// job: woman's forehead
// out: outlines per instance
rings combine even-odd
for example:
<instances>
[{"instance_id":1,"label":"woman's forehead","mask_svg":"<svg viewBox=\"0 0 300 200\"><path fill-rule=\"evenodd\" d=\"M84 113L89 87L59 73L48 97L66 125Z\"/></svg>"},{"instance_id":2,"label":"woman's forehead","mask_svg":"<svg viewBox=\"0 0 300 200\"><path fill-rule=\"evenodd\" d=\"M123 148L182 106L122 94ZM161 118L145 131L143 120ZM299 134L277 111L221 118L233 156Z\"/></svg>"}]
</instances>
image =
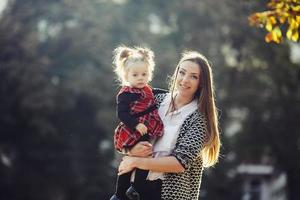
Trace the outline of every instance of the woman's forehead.
<instances>
[{"instance_id":1,"label":"woman's forehead","mask_svg":"<svg viewBox=\"0 0 300 200\"><path fill-rule=\"evenodd\" d=\"M184 61L180 64L179 69L186 71L190 73L193 73L200 74L200 67L197 63L190 61L186 60L188 61Z\"/></svg>"}]
</instances>

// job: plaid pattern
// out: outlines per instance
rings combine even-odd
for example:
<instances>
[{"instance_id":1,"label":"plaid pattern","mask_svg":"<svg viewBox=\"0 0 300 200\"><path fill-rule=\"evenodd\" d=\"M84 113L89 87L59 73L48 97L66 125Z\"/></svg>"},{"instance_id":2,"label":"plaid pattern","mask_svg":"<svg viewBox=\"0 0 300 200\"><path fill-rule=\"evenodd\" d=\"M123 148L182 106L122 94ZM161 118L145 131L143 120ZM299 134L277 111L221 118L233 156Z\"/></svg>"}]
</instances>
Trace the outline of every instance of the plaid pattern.
<instances>
[{"instance_id":1,"label":"plaid pattern","mask_svg":"<svg viewBox=\"0 0 300 200\"><path fill-rule=\"evenodd\" d=\"M153 93L151 87L147 86L141 89L135 88L131 88L127 86L122 87L118 94L119 95L125 92L133 93L137 93L141 95L141 96L138 100L131 103L130 104L131 111L130 112L131 115L134 115L143 111L144 111L151 106L156 104ZM128 127L121 121L115 130L114 139L114 144L116 149L120 151L126 147L130 147L134 145L140 140L141 134L136 130L132 130ZM151 138L160 137L163 133L163 125L158 113L157 109L153 110L153 111L139 117L138 119L139 123L142 123L146 125L148 129L148 133Z\"/></svg>"}]
</instances>

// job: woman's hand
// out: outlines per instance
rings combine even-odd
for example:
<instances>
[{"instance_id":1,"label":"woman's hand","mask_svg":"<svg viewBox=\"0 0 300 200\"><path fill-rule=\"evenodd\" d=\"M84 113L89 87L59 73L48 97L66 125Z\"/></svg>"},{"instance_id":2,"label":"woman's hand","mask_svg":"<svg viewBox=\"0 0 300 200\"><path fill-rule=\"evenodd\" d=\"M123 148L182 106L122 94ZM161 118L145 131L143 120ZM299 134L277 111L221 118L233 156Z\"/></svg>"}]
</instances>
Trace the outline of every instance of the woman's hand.
<instances>
[{"instance_id":1,"label":"woman's hand","mask_svg":"<svg viewBox=\"0 0 300 200\"><path fill-rule=\"evenodd\" d=\"M129 152L129 156L143 157L147 157L152 156L153 151L152 146L152 144L146 141L143 141L136 144L136 145L131 148Z\"/></svg>"},{"instance_id":2,"label":"woman's hand","mask_svg":"<svg viewBox=\"0 0 300 200\"><path fill-rule=\"evenodd\" d=\"M129 172L133 170L136 166L135 167L135 162L136 162L138 158L136 157L134 157L124 156L119 166L118 171L118 175L121 175Z\"/></svg>"}]
</instances>

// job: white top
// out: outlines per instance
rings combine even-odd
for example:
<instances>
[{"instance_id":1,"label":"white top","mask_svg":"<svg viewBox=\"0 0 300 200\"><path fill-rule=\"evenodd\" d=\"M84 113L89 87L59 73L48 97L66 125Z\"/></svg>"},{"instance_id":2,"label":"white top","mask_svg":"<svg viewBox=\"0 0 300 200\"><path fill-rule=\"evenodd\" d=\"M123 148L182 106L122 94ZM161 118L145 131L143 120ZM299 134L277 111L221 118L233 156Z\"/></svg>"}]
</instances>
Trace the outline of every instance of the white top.
<instances>
[{"instance_id":1,"label":"white top","mask_svg":"<svg viewBox=\"0 0 300 200\"><path fill-rule=\"evenodd\" d=\"M175 146L179 132L180 128L187 116L194 112L197 108L197 101L195 100L192 101L188 104L184 106L179 109L169 113L166 115L167 112L170 104L171 104L171 95L169 92L161 103L158 112L158 113L163 123L164 127L164 133L162 137L161 137L154 143L153 148L153 157L161 157L170 155ZM148 178L146 178L150 180L163 179L163 173L161 172L157 172L149 171Z\"/></svg>"}]
</instances>

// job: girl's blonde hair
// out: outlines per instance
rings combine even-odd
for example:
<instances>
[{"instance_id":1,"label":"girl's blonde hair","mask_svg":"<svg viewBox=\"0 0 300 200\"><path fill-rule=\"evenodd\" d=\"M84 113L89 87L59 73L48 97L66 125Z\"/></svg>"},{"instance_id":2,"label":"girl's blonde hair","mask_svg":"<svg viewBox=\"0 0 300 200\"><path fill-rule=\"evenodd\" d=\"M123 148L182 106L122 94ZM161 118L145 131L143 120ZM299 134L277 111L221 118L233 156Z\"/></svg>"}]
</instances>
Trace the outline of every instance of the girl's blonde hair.
<instances>
[{"instance_id":1,"label":"girl's blonde hair","mask_svg":"<svg viewBox=\"0 0 300 200\"><path fill-rule=\"evenodd\" d=\"M143 47L128 47L123 45L118 47L114 50L114 60L113 58L114 72L116 73L118 80L121 84L122 85L126 85L127 81L125 79L125 75L127 71L130 66L130 64L138 62L143 62L147 65L149 72L149 82L152 80L155 62L154 64L154 53L150 49Z\"/></svg>"},{"instance_id":2,"label":"girl's blonde hair","mask_svg":"<svg viewBox=\"0 0 300 200\"><path fill-rule=\"evenodd\" d=\"M210 64L206 58L201 54L195 51L188 51L183 53L181 58L173 75L170 83L170 89L172 96L175 90L175 83L178 73L181 64L185 61L190 61L195 63L199 65L200 69L200 79L198 88L194 97L198 99L198 108L200 112L204 114L207 122L207 135L206 142L202 151L201 154L203 161L204 167L212 166L218 162L219 153L221 144L220 139L218 127L218 121L217 110L215 104L215 97L213 79L213 75ZM174 102L174 100L171 101Z\"/></svg>"}]
</instances>

